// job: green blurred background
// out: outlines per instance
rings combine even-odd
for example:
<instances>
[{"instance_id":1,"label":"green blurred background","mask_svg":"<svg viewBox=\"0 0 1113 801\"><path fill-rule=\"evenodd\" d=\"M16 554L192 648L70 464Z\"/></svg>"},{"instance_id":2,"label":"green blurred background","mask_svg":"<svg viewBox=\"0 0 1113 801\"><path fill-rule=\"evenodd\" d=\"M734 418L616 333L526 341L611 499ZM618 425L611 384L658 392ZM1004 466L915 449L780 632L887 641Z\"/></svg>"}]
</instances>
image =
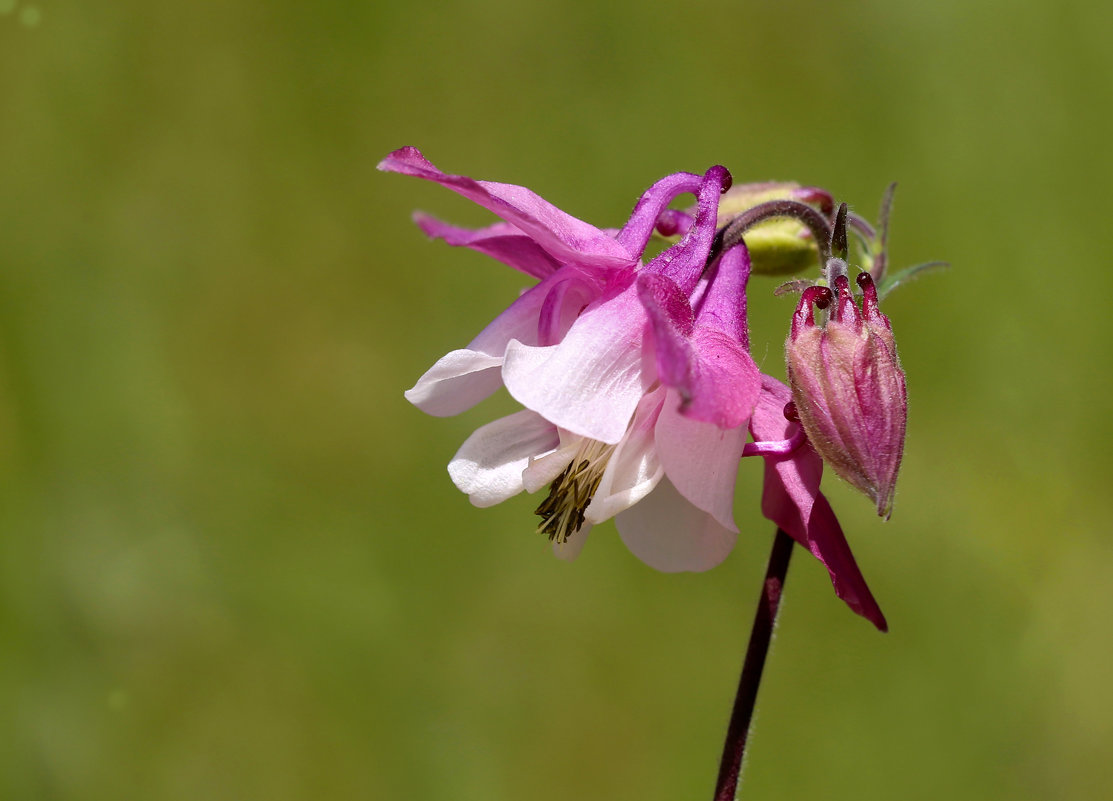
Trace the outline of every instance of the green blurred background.
<instances>
[{"instance_id":1,"label":"green blurred background","mask_svg":"<svg viewBox=\"0 0 1113 801\"><path fill-rule=\"evenodd\" d=\"M798 553L760 704L744 789L745 799L1107 799L1113 744L1113 545L1110 538L1111 341L1093 295L1108 271L1113 87L1112 12L1091 2L611 3L80 2L0 1L0 799L708 799L772 528L757 512L760 466L747 463L738 486L739 546L724 565L704 575L658 575L626 552L609 524L596 530L579 562L562 564L532 532L534 497L478 511L451 485L443 467L470 430L514 406L499 397L455 419L425 418L401 394L441 353L464 344L523 287L519 275L479 255L428 242L409 222L416 207L466 225L492 218L440 187L374 170L387 151L413 143L447 171L527 185L571 213L601 225L620 225L639 192L663 173L725 163L738 180L790 179L825 186L872 218L886 183L899 180L891 248L896 265L945 258L953 267L898 291L887 303L908 375L912 410L900 494L890 523L829 475L827 488L892 629L882 636L836 601L822 566ZM755 358L777 375L792 300L772 297L769 281L752 290Z\"/></svg>"}]
</instances>

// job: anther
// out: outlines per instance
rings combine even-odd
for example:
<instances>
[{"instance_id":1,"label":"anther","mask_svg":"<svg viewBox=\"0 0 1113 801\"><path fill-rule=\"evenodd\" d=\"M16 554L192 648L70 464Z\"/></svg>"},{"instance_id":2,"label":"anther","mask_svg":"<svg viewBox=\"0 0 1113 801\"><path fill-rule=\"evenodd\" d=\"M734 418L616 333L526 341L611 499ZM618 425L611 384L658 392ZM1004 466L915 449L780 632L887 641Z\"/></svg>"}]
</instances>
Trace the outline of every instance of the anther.
<instances>
[{"instance_id":1,"label":"anther","mask_svg":"<svg viewBox=\"0 0 1113 801\"><path fill-rule=\"evenodd\" d=\"M797 408L795 402L791 401L785 404L783 411L784 416L788 421L799 424L800 420Z\"/></svg>"}]
</instances>

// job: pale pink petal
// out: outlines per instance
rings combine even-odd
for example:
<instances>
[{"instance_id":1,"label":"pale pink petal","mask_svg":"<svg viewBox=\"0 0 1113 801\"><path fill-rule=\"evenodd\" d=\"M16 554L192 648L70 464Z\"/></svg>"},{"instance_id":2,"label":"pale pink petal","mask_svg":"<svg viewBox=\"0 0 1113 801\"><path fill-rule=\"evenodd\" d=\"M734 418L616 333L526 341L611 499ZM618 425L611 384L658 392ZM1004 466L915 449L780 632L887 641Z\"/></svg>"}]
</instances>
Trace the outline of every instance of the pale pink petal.
<instances>
[{"instance_id":1,"label":"pale pink petal","mask_svg":"<svg viewBox=\"0 0 1113 801\"><path fill-rule=\"evenodd\" d=\"M646 316L631 284L620 296L591 306L578 318L559 345L534 348L518 341L508 344L503 370L503 380L510 394L524 406L537 412L558 426L580 435L607 443L617 443L622 437L634 411L652 377L643 375L642 348Z\"/></svg>"},{"instance_id":2,"label":"pale pink petal","mask_svg":"<svg viewBox=\"0 0 1113 801\"><path fill-rule=\"evenodd\" d=\"M574 263L603 269L629 267L634 260L620 244L597 228L565 213L526 188L514 185L476 180L462 176L446 174L430 163L416 147L404 147L388 155L377 167L382 170L418 177L435 182L483 206L523 231L560 263Z\"/></svg>"},{"instance_id":3,"label":"pale pink petal","mask_svg":"<svg viewBox=\"0 0 1113 801\"><path fill-rule=\"evenodd\" d=\"M654 430L668 390L660 386L641 400L626 434L612 454L591 502L585 512L586 519L596 524L608 519L638 502L651 492L664 474L654 439Z\"/></svg>"},{"instance_id":4,"label":"pale pink petal","mask_svg":"<svg viewBox=\"0 0 1113 801\"><path fill-rule=\"evenodd\" d=\"M531 458L555 449L559 443L558 433L555 427L536 414L527 409L484 425L475 431L463 444L448 466L449 473L456 486L467 495L475 506L484 507L495 505L524 490L522 474L529 464Z\"/></svg>"},{"instance_id":5,"label":"pale pink petal","mask_svg":"<svg viewBox=\"0 0 1113 801\"><path fill-rule=\"evenodd\" d=\"M616 517L616 524L622 539L633 554L652 567L663 572L704 571L720 564L734 546L737 535L717 522L714 517L691 505L665 477L646 498Z\"/></svg>"},{"instance_id":6,"label":"pale pink petal","mask_svg":"<svg viewBox=\"0 0 1113 801\"><path fill-rule=\"evenodd\" d=\"M466 229L442 222L431 216L419 212L414 214L414 220L424 233L430 237L442 239L449 245L467 247L492 257L499 261L541 280L552 273L561 265L530 237L511 224L502 222L481 229Z\"/></svg>"},{"instance_id":7,"label":"pale pink petal","mask_svg":"<svg viewBox=\"0 0 1113 801\"><path fill-rule=\"evenodd\" d=\"M569 283L571 273L562 272L550 276L525 292L480 332L465 349L451 351L435 363L405 395L409 401L427 413L436 416L451 416L470 408L496 391L502 384L501 368L507 345L512 339L532 346L539 343L539 325L543 310L548 307L546 322L549 336L562 334L561 327L572 323L572 307L578 312L580 305L593 290L586 281ZM575 285L576 291L568 292L563 289L567 285ZM549 298L555 291L559 292L555 303Z\"/></svg>"},{"instance_id":8,"label":"pale pink petal","mask_svg":"<svg viewBox=\"0 0 1113 801\"><path fill-rule=\"evenodd\" d=\"M745 427L724 430L713 424L692 419L681 414L679 398L673 390L665 403L657 423L655 435L661 462L669 479L675 487L691 504L713 516L724 527L734 532L738 530L733 518L733 502L740 459L747 435Z\"/></svg>"}]
</instances>

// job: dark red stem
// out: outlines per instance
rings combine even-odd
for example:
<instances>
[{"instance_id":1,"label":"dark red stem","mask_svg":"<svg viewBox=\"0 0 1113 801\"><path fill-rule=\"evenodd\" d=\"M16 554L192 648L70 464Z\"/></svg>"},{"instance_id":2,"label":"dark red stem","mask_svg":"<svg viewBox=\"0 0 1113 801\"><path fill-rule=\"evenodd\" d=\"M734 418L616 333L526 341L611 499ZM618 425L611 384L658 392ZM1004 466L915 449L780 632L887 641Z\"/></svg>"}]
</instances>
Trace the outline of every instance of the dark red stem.
<instances>
[{"instance_id":1,"label":"dark red stem","mask_svg":"<svg viewBox=\"0 0 1113 801\"><path fill-rule=\"evenodd\" d=\"M735 801L744 755L759 686L777 615L794 542L785 532L778 528L773 544L745 658L723 750L714 801Z\"/></svg>"}]
</instances>

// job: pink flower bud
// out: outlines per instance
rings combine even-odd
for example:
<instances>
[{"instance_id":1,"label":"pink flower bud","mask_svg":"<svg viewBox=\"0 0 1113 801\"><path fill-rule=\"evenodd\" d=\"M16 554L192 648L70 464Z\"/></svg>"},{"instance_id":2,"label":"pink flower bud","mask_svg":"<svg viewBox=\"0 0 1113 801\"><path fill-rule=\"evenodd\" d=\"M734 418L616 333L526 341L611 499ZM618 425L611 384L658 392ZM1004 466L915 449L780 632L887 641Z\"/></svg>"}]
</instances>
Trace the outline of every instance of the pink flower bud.
<instances>
[{"instance_id":1,"label":"pink flower bud","mask_svg":"<svg viewBox=\"0 0 1113 801\"><path fill-rule=\"evenodd\" d=\"M875 501L879 516L890 517L897 475L902 457L907 415L907 391L889 321L879 310L877 292L870 273L863 272L856 279L863 292L862 308L857 306L845 274L834 279L835 291L816 285L805 290L796 309L786 347L788 377L798 415L812 445L838 475ZM825 324L816 324L812 306L821 309L830 307Z\"/></svg>"}]
</instances>

